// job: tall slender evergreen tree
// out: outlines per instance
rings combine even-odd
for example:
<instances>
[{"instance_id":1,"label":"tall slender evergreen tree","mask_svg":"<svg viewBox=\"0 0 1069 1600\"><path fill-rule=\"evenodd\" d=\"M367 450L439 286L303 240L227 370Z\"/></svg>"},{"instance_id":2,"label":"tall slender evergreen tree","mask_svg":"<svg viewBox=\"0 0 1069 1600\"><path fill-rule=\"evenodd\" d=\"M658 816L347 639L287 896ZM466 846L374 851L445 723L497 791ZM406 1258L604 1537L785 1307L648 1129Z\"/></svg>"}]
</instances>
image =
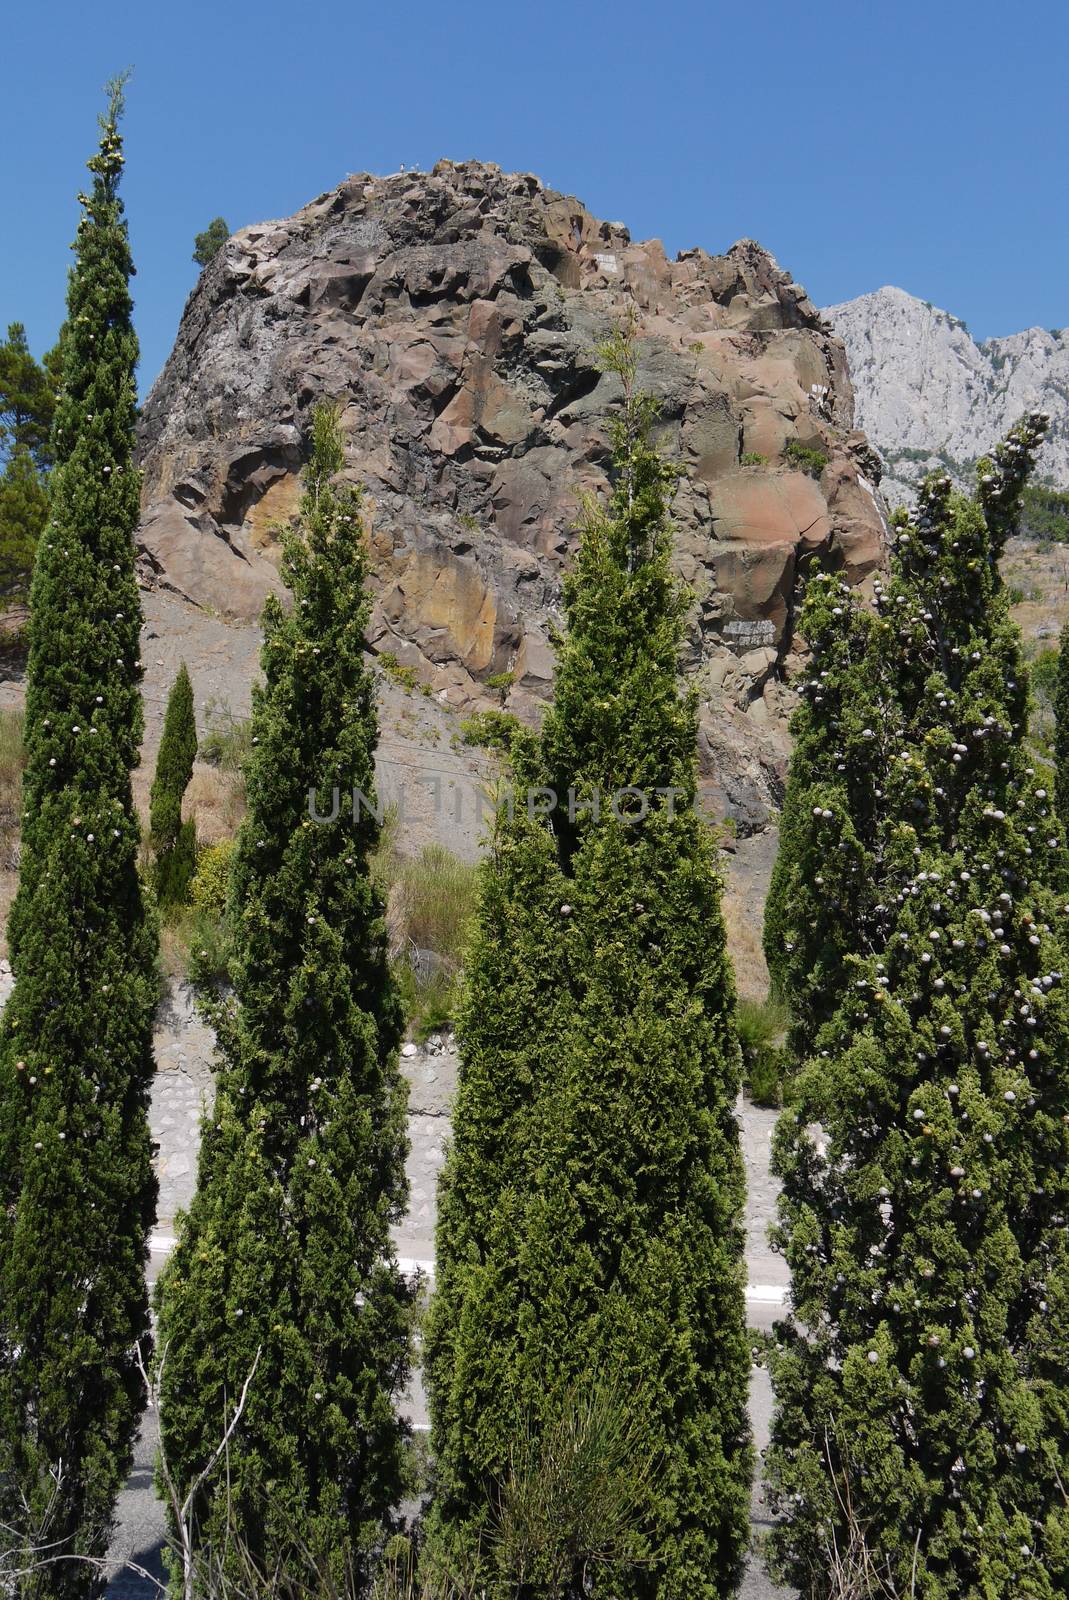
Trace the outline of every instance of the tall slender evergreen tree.
<instances>
[{"instance_id":1,"label":"tall slender evergreen tree","mask_svg":"<svg viewBox=\"0 0 1069 1600\"><path fill-rule=\"evenodd\" d=\"M97 1586L93 1567L71 1557L103 1555L144 1396L135 1347L147 1338L146 1242L156 1203L146 1108L151 1080L156 931L143 905L137 869L139 830L130 787L142 729L139 646L141 610L133 560L140 486L132 462L137 350L128 284L132 269L119 185L124 160L119 132L123 85L113 85L78 229L69 293L63 384L55 419L51 517L40 544L32 588L26 719L27 758L19 884L9 929L15 984L0 1030L0 1517L27 1545L37 1541L59 1558L22 1585L27 1594L77 1596Z\"/></svg>"},{"instance_id":2,"label":"tall slender evergreen tree","mask_svg":"<svg viewBox=\"0 0 1069 1600\"><path fill-rule=\"evenodd\" d=\"M1063 828L1069 831L1069 621L1063 626L1060 636L1054 704L1055 729L1054 733L1055 803Z\"/></svg>"},{"instance_id":3,"label":"tall slender evergreen tree","mask_svg":"<svg viewBox=\"0 0 1069 1600\"><path fill-rule=\"evenodd\" d=\"M150 836L157 856L154 864L157 897L161 906L181 905L188 900L190 887L196 868L196 840L195 823L191 818L183 823L181 813L182 801L192 775L197 749L197 740L192 686L187 669L183 661L169 695L150 799Z\"/></svg>"},{"instance_id":4,"label":"tall slender evergreen tree","mask_svg":"<svg viewBox=\"0 0 1069 1600\"><path fill-rule=\"evenodd\" d=\"M892 529L891 576L875 585L875 608L864 606L836 574L818 573L808 586L801 627L811 649L811 665L792 724L794 746L780 828L780 844L766 908L765 948L774 989L792 1010L789 1045L797 1061L812 1052L821 1026L833 1015L844 989L847 957L885 937L889 912L884 891L884 834L889 817L899 815L927 835L946 836L968 791L974 764L963 742L970 730L970 704L957 701L956 673L979 650L990 666L983 714L995 725L1023 726L1026 702L1025 674L1017 668L1018 640L1006 614L997 562L1020 516L1021 497L1048 419L1036 413L1021 420L980 466L977 497L953 494L948 477L932 477L922 488L915 511L897 514ZM943 755L950 772L918 788L903 761L904 750ZM944 553L961 556L953 573L943 568Z\"/></svg>"},{"instance_id":5,"label":"tall slender evergreen tree","mask_svg":"<svg viewBox=\"0 0 1069 1600\"><path fill-rule=\"evenodd\" d=\"M215 1109L204 1130L196 1195L160 1284L161 1440L170 1471L184 1493L210 1461L232 1407L255 1364L247 1403L226 1455L202 1484L193 1509L194 1539L204 1561L226 1561L231 1538L260 1562L300 1570L306 1560L337 1582L349 1571L358 1581L402 1487L402 1429L395 1410L408 1370L410 1294L394 1258L388 1228L405 1206L405 1093L396 1058L404 1018L389 968L383 904L368 872L379 824L363 805L353 825L342 811L330 825L311 820L309 791L329 816L332 789L372 796L377 728L373 679L362 658L369 605L360 491L334 481L343 461L336 412L318 409L296 530L284 534L283 576L295 603L287 615L273 599L264 610L263 687L254 692L252 757L247 770L249 813L240 835L232 881L233 998L214 1007L221 1057Z\"/></svg>"},{"instance_id":6,"label":"tall slender evergreen tree","mask_svg":"<svg viewBox=\"0 0 1069 1600\"><path fill-rule=\"evenodd\" d=\"M1043 433L1043 418L1029 417L981 468L977 502L952 496L944 479L926 485L916 514L898 519L891 577L863 644L831 696L823 698L825 637L818 626L812 709L828 708L848 764L861 756L848 708L876 683L881 703L867 702L865 740L880 757L871 783L865 921L844 957L815 1053L799 1077L797 1108L780 1121L774 1159L784 1182L778 1238L792 1269L793 1312L772 1361L777 1403L768 1468L783 1522L773 1541L778 1566L809 1600L836 1594L836 1577L864 1551L890 1592L953 1600L1064 1594L1069 1578L1069 1517L1063 1488L1069 1456L1069 1418L1060 1375L1069 1356L1066 1218L1069 1212L1069 1023L1060 896L1065 845L1049 792L1025 751L1027 676L996 567L1022 478ZM822 861L835 860L836 832L858 818L831 793L820 814ZM856 621L839 605L842 632L856 639ZM824 612L826 634L840 619Z\"/></svg>"},{"instance_id":7,"label":"tall slender evergreen tree","mask_svg":"<svg viewBox=\"0 0 1069 1600\"><path fill-rule=\"evenodd\" d=\"M680 690L678 661L687 599L671 574L667 507L673 473L650 443L651 407L635 390L635 340L622 334L602 354L624 384L623 416L614 438L615 483L609 507L585 506L577 564L565 587L566 636L560 649L555 701L540 738L513 748L519 797L513 820L502 815L484 879L460 1032L462 1065L451 1152L442 1186L438 1247L438 1284L426 1346L438 1488L430 1539L430 1562L468 1572L483 1554L494 1582L494 1505L518 1436L552 1432L578 1389L618 1392L642 1423L642 1459L655 1464L635 1503L645 1557L586 1582L579 1559L567 1593L667 1597L724 1596L737 1580L746 1537L750 1463L740 1217L743 1181L733 1106L741 1074L715 848L695 810L696 707ZM526 1573L524 1595L551 1592L537 1569ZM551 818L540 817L541 791L555 791L560 803Z\"/></svg>"}]
</instances>

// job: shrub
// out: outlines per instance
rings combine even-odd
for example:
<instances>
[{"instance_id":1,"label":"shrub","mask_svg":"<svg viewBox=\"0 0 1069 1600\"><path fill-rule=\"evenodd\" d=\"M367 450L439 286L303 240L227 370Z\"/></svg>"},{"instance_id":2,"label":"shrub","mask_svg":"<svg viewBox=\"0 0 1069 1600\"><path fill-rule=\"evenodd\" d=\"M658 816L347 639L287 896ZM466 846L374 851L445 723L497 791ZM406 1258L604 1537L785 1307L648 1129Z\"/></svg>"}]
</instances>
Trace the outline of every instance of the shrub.
<instances>
[{"instance_id":1,"label":"shrub","mask_svg":"<svg viewBox=\"0 0 1069 1600\"><path fill-rule=\"evenodd\" d=\"M767 460L767 456L755 451L747 451L742 453L740 460L740 464L744 466L757 466L764 465Z\"/></svg>"},{"instance_id":2,"label":"shrub","mask_svg":"<svg viewBox=\"0 0 1069 1600\"><path fill-rule=\"evenodd\" d=\"M217 917L222 916L226 905L236 841L227 839L201 850L198 856L196 871L191 888L191 903L199 910Z\"/></svg>"},{"instance_id":3,"label":"shrub","mask_svg":"<svg viewBox=\"0 0 1069 1600\"><path fill-rule=\"evenodd\" d=\"M786 1007L777 1000L756 1001L740 998L737 1011L737 1028L743 1060L743 1081L754 1103L763 1106L778 1106L783 1103L785 1060L783 1043L789 1019Z\"/></svg>"},{"instance_id":4,"label":"shrub","mask_svg":"<svg viewBox=\"0 0 1069 1600\"><path fill-rule=\"evenodd\" d=\"M388 651L380 651L378 657L378 663L385 675L401 687L412 692L417 691L429 697L432 691L429 686L421 682L416 671L413 667L400 663L395 655Z\"/></svg>"},{"instance_id":5,"label":"shrub","mask_svg":"<svg viewBox=\"0 0 1069 1600\"><path fill-rule=\"evenodd\" d=\"M474 713L461 721L460 727L462 742L467 745L495 749L508 753L521 724L514 714L498 710L492 710Z\"/></svg>"},{"instance_id":6,"label":"shrub","mask_svg":"<svg viewBox=\"0 0 1069 1600\"><path fill-rule=\"evenodd\" d=\"M499 693L503 704L515 680L515 674L511 671L502 671L488 676L485 680L485 686L494 692Z\"/></svg>"},{"instance_id":7,"label":"shrub","mask_svg":"<svg viewBox=\"0 0 1069 1600\"><path fill-rule=\"evenodd\" d=\"M439 844L425 846L418 857L398 861L393 877L392 890L406 941L415 948L430 950L457 969L460 965L465 941L474 914L477 870Z\"/></svg>"},{"instance_id":8,"label":"shrub","mask_svg":"<svg viewBox=\"0 0 1069 1600\"><path fill-rule=\"evenodd\" d=\"M815 478L819 478L827 465L828 458L826 454L818 450L804 446L796 438L787 442L784 451L784 456L787 463Z\"/></svg>"},{"instance_id":9,"label":"shrub","mask_svg":"<svg viewBox=\"0 0 1069 1600\"><path fill-rule=\"evenodd\" d=\"M252 752L252 731L250 719L236 717L225 701L210 700L205 709L205 730L200 742L198 753L202 761L227 771L242 772Z\"/></svg>"}]
</instances>

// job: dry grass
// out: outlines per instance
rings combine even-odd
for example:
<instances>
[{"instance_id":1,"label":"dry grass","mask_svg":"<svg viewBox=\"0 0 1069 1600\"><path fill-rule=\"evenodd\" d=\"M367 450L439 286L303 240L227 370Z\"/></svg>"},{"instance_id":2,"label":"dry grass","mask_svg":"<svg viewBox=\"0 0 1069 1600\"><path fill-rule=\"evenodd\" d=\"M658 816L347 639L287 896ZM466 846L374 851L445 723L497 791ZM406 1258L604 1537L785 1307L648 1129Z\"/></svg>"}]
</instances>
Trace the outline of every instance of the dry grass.
<instances>
[{"instance_id":1,"label":"dry grass","mask_svg":"<svg viewBox=\"0 0 1069 1600\"><path fill-rule=\"evenodd\" d=\"M24 714L21 708L0 708L0 871L10 871L17 867L21 816L21 799L22 777L26 761L23 736Z\"/></svg>"},{"instance_id":2,"label":"dry grass","mask_svg":"<svg viewBox=\"0 0 1069 1600\"><path fill-rule=\"evenodd\" d=\"M240 772L233 769L208 765L197 761L184 797L183 816L195 820L198 843L203 846L215 844L235 836L247 810L244 780Z\"/></svg>"},{"instance_id":3,"label":"dry grass","mask_svg":"<svg viewBox=\"0 0 1069 1600\"><path fill-rule=\"evenodd\" d=\"M764 906L730 883L725 886L723 906L729 952L734 966L737 988L741 999L761 1003L767 998L769 987L769 975L762 944Z\"/></svg>"}]
</instances>

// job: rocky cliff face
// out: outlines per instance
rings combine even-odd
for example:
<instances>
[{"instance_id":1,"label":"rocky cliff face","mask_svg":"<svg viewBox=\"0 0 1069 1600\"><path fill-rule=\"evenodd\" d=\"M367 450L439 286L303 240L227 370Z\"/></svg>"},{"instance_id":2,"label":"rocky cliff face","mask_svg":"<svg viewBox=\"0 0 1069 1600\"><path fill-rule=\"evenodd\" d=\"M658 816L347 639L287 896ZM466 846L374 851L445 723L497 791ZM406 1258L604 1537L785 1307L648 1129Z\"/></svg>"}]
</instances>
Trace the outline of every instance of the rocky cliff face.
<instances>
[{"instance_id":1,"label":"rocky cliff face","mask_svg":"<svg viewBox=\"0 0 1069 1600\"><path fill-rule=\"evenodd\" d=\"M903 501L923 473L940 462L964 479L973 461L1029 408L1049 411L1053 424L1039 462L1039 474L1049 474L1057 486L1069 486L1069 332L1036 329L976 344L961 320L896 288L887 287L826 310L825 315L845 344L856 397L856 420L883 455L887 470L882 488L891 500Z\"/></svg>"},{"instance_id":2,"label":"rocky cliff face","mask_svg":"<svg viewBox=\"0 0 1069 1600\"><path fill-rule=\"evenodd\" d=\"M689 659L702 693L702 766L711 805L747 830L761 826L782 782L797 579L802 564L819 553L858 582L882 560L884 526L876 488L879 464L853 425L853 401L843 350L801 288L752 240L716 257L694 249L669 262L659 241L634 243L623 224L600 222L574 200L490 165L441 163L429 174L355 175L287 220L244 229L212 261L187 305L174 351L144 406L141 443L146 507L140 536L146 580L226 619L250 620L277 582L275 524L295 507L304 433L312 404L326 397L342 404L349 474L368 485L376 600L370 642L416 672L442 701L460 709L492 703L486 679L511 672L510 708L534 718L552 685L551 629L580 493L605 490L606 419L620 395L617 379L599 373L593 350L629 305L638 315L641 384L659 397L664 443L685 469L675 505L678 568L695 590Z\"/></svg>"}]
</instances>

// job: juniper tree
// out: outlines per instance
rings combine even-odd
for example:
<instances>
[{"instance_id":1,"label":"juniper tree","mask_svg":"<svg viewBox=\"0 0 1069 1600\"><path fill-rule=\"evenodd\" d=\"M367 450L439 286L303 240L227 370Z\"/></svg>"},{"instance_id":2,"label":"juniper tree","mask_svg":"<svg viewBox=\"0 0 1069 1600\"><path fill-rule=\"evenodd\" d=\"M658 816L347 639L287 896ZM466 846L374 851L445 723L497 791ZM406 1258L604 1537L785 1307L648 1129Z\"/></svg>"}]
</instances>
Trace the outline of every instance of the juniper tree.
<instances>
[{"instance_id":1,"label":"juniper tree","mask_svg":"<svg viewBox=\"0 0 1069 1600\"><path fill-rule=\"evenodd\" d=\"M670 572L669 469L650 442L651 407L634 389L634 340L620 336L603 355L624 381L624 417L614 433L614 486L609 507L585 506L576 566L565 585L566 635L559 651L556 696L539 739L512 747L520 798L512 821L503 813L486 867L459 1035L462 1061L452 1148L444 1175L437 1246L438 1283L426 1348L438 1493L430 1542L431 1564L467 1573L483 1554L494 1573L494 1505L517 1439L557 1436L578 1391L626 1394L651 1471L634 1510L644 1556L585 1579L579 1556L566 1592L629 1596L722 1596L736 1583L746 1539L750 1465L740 1219L743 1181L733 1106L740 1076L732 975L726 954L717 863L709 829L695 811L696 708L693 695L680 694L678 661L687 600ZM551 1562L524 1573L524 1595L552 1594ZM551 816L540 815L550 791L559 797Z\"/></svg>"},{"instance_id":2,"label":"juniper tree","mask_svg":"<svg viewBox=\"0 0 1069 1600\"><path fill-rule=\"evenodd\" d=\"M952 825L971 766L961 747L948 752L955 780L922 793L902 778L902 750L959 746L972 727L970 706L955 700L954 671L978 647L991 663L992 680L985 688L986 737L996 725L1023 725L1027 695L1016 635L1007 617L997 562L1019 518L1021 497L1047 418L1031 413L978 465L978 496L953 494L949 477L928 479L913 512L895 514L889 578L877 581L871 610L833 573L818 573L808 586L800 625L811 650L811 665L791 727L794 745L780 829L780 844L766 908L764 943L774 989L791 1007L790 1048L802 1060L839 1002L848 954L871 947L888 918L883 893L881 832L900 798L902 818L941 838ZM951 574L933 553L944 550L962 557Z\"/></svg>"},{"instance_id":3,"label":"juniper tree","mask_svg":"<svg viewBox=\"0 0 1069 1600\"><path fill-rule=\"evenodd\" d=\"M197 741L192 684L183 661L169 695L150 799L150 835L156 854L154 869L157 897L161 907L180 905L188 900L190 887L196 868L196 836L194 820L181 821L182 801L192 774L197 751Z\"/></svg>"},{"instance_id":4,"label":"juniper tree","mask_svg":"<svg viewBox=\"0 0 1069 1600\"><path fill-rule=\"evenodd\" d=\"M1055 803L1063 828L1069 828L1069 621L1063 627L1060 635L1054 703L1054 762L1055 770L1054 783Z\"/></svg>"},{"instance_id":5,"label":"juniper tree","mask_svg":"<svg viewBox=\"0 0 1069 1600\"><path fill-rule=\"evenodd\" d=\"M1060 898L1064 841L1045 782L1025 752L1027 677L996 566L1022 472L1042 436L1041 418L1029 418L992 460L981 462L979 503L953 497L945 480L927 484L915 515L898 519L891 578L869 632L857 679L888 684L885 716L867 729L880 763L872 780L871 886L862 937L843 961L831 1017L797 1083L797 1107L778 1127L773 1159L784 1185L777 1239L791 1266L793 1310L772 1361L777 1404L767 1468L783 1523L772 1543L778 1569L808 1597L831 1596L836 1565L863 1543L890 1591L947 1600L1062 1594L1069 1579L1069 1514L1062 1489L1069 1460L1069 1418L1060 1378L1069 1355L1066 1218L1069 1213L1069 1023ZM835 858L835 797L816 819L826 861ZM844 700L838 703L846 762L860 759Z\"/></svg>"},{"instance_id":6,"label":"juniper tree","mask_svg":"<svg viewBox=\"0 0 1069 1600\"><path fill-rule=\"evenodd\" d=\"M32 585L21 863L9 930L15 985L0 1028L0 1518L24 1544L45 1544L58 1559L21 1584L25 1594L86 1595L98 1585L93 1567L78 1558L103 1556L144 1396L135 1347L147 1338L146 1242L156 1203L146 1108L151 1080L156 934L142 901L138 873L139 832L130 781L142 729L138 648L141 611L133 558L140 485L132 466L137 346L131 320L129 245L118 189L122 167L122 83L113 84L75 242L62 389L55 420L51 516L41 540Z\"/></svg>"},{"instance_id":7,"label":"juniper tree","mask_svg":"<svg viewBox=\"0 0 1069 1600\"><path fill-rule=\"evenodd\" d=\"M384 909L368 866L380 832L374 813L361 804L357 821L314 822L310 810L330 816L332 789L373 796L377 730L373 678L364 663L367 552L359 490L335 481L343 460L335 411L317 410L296 529L285 532L282 575L294 599L289 614L272 598L264 609L263 686L254 692L252 755L247 767L248 815L240 833L231 882L233 998L214 1005L220 1057L215 1108L204 1128L195 1197L160 1285L161 1441L171 1474L184 1493L206 1466L254 1364L256 1369L240 1424L193 1505L194 1541L203 1558L224 1559L231 1535L257 1561L289 1570L308 1562L337 1582L350 1571L358 1582L402 1486L402 1428L395 1411L408 1369L410 1298L388 1235L405 1204L405 1094L396 1059L403 1017L388 962Z\"/></svg>"}]
</instances>

